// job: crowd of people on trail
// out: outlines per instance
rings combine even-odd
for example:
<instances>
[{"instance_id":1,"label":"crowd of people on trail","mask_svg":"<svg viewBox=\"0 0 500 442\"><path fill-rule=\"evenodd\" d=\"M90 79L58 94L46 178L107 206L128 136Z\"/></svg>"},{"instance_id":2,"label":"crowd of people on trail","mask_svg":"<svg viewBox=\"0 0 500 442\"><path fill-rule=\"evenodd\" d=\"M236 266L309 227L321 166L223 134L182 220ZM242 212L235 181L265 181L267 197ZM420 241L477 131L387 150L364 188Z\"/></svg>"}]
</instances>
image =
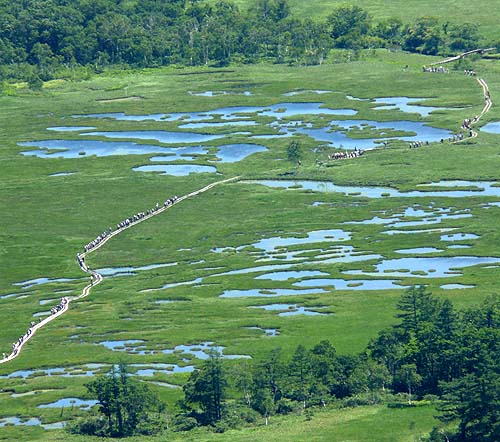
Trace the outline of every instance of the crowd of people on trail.
<instances>
[{"instance_id":1,"label":"crowd of people on trail","mask_svg":"<svg viewBox=\"0 0 500 442\"><path fill-rule=\"evenodd\" d=\"M153 208L149 209L145 212L140 212L116 224L116 231L126 228L140 220L157 212L162 206L157 202ZM113 233L113 229L110 227L102 233L96 238L84 246L84 251L87 252L91 250L98 245L105 239ZM174 196L164 201L163 206L165 208L170 206L176 202L179 196ZM81 257L77 254L80 267L83 267L80 261Z\"/></svg>"},{"instance_id":2,"label":"crowd of people on trail","mask_svg":"<svg viewBox=\"0 0 500 442\"><path fill-rule=\"evenodd\" d=\"M12 352L11 354L15 356L19 351L23 343L30 338L34 331L36 325L35 321L31 321L30 326L25 334L20 337L17 341L12 344ZM68 298L63 297L58 305L52 307L50 311L51 315L53 315L64 309L68 302ZM9 356L5 353L2 353L2 359L5 359ZM39 317L39 322L41 322L43 318Z\"/></svg>"},{"instance_id":3,"label":"crowd of people on trail","mask_svg":"<svg viewBox=\"0 0 500 442\"><path fill-rule=\"evenodd\" d=\"M443 66L438 66L436 67L432 66L426 67L428 66L423 66L423 68L422 68L424 73L443 73L448 74L449 72L449 70Z\"/></svg>"},{"instance_id":4,"label":"crowd of people on trail","mask_svg":"<svg viewBox=\"0 0 500 442\"><path fill-rule=\"evenodd\" d=\"M352 151L348 152L335 152L332 154L328 155L328 159L331 160L337 160L355 158L362 156L364 153L364 151L356 148Z\"/></svg>"},{"instance_id":5,"label":"crowd of people on trail","mask_svg":"<svg viewBox=\"0 0 500 442\"><path fill-rule=\"evenodd\" d=\"M474 77L478 74L473 70L466 69L465 71L464 69L464 75L469 76L474 76Z\"/></svg>"}]
</instances>

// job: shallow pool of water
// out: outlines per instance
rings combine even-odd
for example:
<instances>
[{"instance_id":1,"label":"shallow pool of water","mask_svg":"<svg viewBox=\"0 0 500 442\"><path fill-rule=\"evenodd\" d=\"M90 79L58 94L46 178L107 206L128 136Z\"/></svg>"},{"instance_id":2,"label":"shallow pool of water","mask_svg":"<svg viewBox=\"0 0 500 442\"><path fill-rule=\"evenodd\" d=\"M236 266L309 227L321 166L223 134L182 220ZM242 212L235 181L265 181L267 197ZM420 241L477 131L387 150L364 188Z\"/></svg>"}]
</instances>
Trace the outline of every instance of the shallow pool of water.
<instances>
[{"instance_id":1,"label":"shallow pool of water","mask_svg":"<svg viewBox=\"0 0 500 442\"><path fill-rule=\"evenodd\" d=\"M266 280L285 281L291 279L300 279L308 277L324 276L329 274L324 272L318 271L314 271L298 270L296 271L286 271L267 273L256 277L255 279L259 280L263 279Z\"/></svg>"},{"instance_id":2,"label":"shallow pool of water","mask_svg":"<svg viewBox=\"0 0 500 442\"><path fill-rule=\"evenodd\" d=\"M250 180L241 182L243 183L263 185L267 187L276 188L307 190L322 192L331 192L360 197L372 198L395 197L415 198L416 197L447 197L454 198L490 196L495 197L500 197L500 186L495 186L496 182L488 181L458 181L448 182L447 187L474 187L475 190L434 190L423 191L419 190L405 191L400 191L394 188L387 187L365 186L347 186L337 185L328 181L310 181L304 180L300 181L280 180ZM443 187L444 183L438 183L426 184L427 187L436 186Z\"/></svg>"},{"instance_id":3,"label":"shallow pool of water","mask_svg":"<svg viewBox=\"0 0 500 442\"><path fill-rule=\"evenodd\" d=\"M70 397L71 398L63 398L51 403L38 405L37 409L38 408L71 408L75 407L80 408L83 410L88 410L99 402L96 400L86 400L78 398L74 398Z\"/></svg>"},{"instance_id":4,"label":"shallow pool of water","mask_svg":"<svg viewBox=\"0 0 500 442\"><path fill-rule=\"evenodd\" d=\"M255 326L250 326L252 327L244 327L250 330L258 330L264 332L265 336L267 336L274 337L279 335L279 331L278 329L268 328L263 328Z\"/></svg>"},{"instance_id":5,"label":"shallow pool of water","mask_svg":"<svg viewBox=\"0 0 500 442\"><path fill-rule=\"evenodd\" d=\"M487 133L500 134L500 122L490 122L483 126L480 130Z\"/></svg>"},{"instance_id":6,"label":"shallow pool of water","mask_svg":"<svg viewBox=\"0 0 500 442\"><path fill-rule=\"evenodd\" d=\"M204 165L186 164L159 164L157 165L145 165L133 168L134 171L139 172L160 172L164 175L181 176L187 176L193 173L216 173L217 171L216 167Z\"/></svg>"},{"instance_id":7,"label":"shallow pool of water","mask_svg":"<svg viewBox=\"0 0 500 442\"><path fill-rule=\"evenodd\" d=\"M47 130L51 131L62 132L68 132L81 131L94 130L97 128L94 126L57 126L53 127L47 127Z\"/></svg>"},{"instance_id":8,"label":"shallow pool of water","mask_svg":"<svg viewBox=\"0 0 500 442\"><path fill-rule=\"evenodd\" d=\"M459 289L464 289L473 288L476 286L474 285L455 284L444 284L446 285L442 285L439 287L446 290Z\"/></svg>"},{"instance_id":9,"label":"shallow pool of water","mask_svg":"<svg viewBox=\"0 0 500 442\"><path fill-rule=\"evenodd\" d=\"M396 253L403 254L409 254L413 255L420 254L427 254L441 252L444 250L432 247L420 247L418 248L401 249L393 251Z\"/></svg>"},{"instance_id":10,"label":"shallow pool of water","mask_svg":"<svg viewBox=\"0 0 500 442\"><path fill-rule=\"evenodd\" d=\"M200 134L202 133L184 132L158 131L115 131L113 132L107 131L101 132L89 132L80 135L91 136L97 136L114 139L127 139L154 140L166 144L202 143L224 137L226 135Z\"/></svg>"},{"instance_id":11,"label":"shallow pool of water","mask_svg":"<svg viewBox=\"0 0 500 442\"><path fill-rule=\"evenodd\" d=\"M79 279L57 278L52 279L45 277L40 277L42 278L38 278L30 280L14 283L12 284L16 286L20 286L24 289L28 289L35 286L50 283L66 282L70 282L78 280Z\"/></svg>"},{"instance_id":12,"label":"shallow pool of water","mask_svg":"<svg viewBox=\"0 0 500 442\"><path fill-rule=\"evenodd\" d=\"M131 354L135 354L144 355L148 353L145 349L147 346L138 344L143 344L146 341L134 339L128 340L114 340L102 341L97 344L101 345L112 351L117 351L126 352Z\"/></svg>"},{"instance_id":13,"label":"shallow pool of water","mask_svg":"<svg viewBox=\"0 0 500 442\"><path fill-rule=\"evenodd\" d=\"M136 272L143 271L153 270L153 269L169 267L174 266L178 264L176 261L172 263L166 263L154 264L136 267L130 266L122 267L118 267L102 268L95 270L103 276L111 277L116 276L125 276L136 275Z\"/></svg>"},{"instance_id":14,"label":"shallow pool of water","mask_svg":"<svg viewBox=\"0 0 500 442\"><path fill-rule=\"evenodd\" d=\"M345 274L375 276L402 277L419 277L428 278L451 277L463 274L460 270L465 268L483 264L494 264L500 262L500 258L496 257L457 256L451 257L434 257L404 258L384 260L374 266L376 270L375 272L365 272L361 270L351 270L343 272Z\"/></svg>"},{"instance_id":15,"label":"shallow pool of water","mask_svg":"<svg viewBox=\"0 0 500 442\"><path fill-rule=\"evenodd\" d=\"M459 241L466 240L477 239L480 237L479 236L475 234L465 233L458 233L454 234L442 235L440 238L441 241Z\"/></svg>"},{"instance_id":16,"label":"shallow pool of water","mask_svg":"<svg viewBox=\"0 0 500 442\"><path fill-rule=\"evenodd\" d=\"M413 98L400 96L398 97L393 97L377 98L373 100L373 102L381 105L373 108L375 110L399 110L406 113L416 113L424 117L429 116L431 112L438 110L446 110L455 109L457 108L437 107L412 104L424 102L429 98Z\"/></svg>"},{"instance_id":17,"label":"shallow pool of water","mask_svg":"<svg viewBox=\"0 0 500 442\"><path fill-rule=\"evenodd\" d=\"M24 419L17 417L3 417L5 418L0 418L0 427L5 427L6 425L21 426L36 426L41 425L41 423L40 419L36 418L32 418Z\"/></svg>"},{"instance_id":18,"label":"shallow pool of water","mask_svg":"<svg viewBox=\"0 0 500 442\"><path fill-rule=\"evenodd\" d=\"M278 316L293 316L297 315L316 316L325 316L330 314L326 313L319 312L314 310L326 308L327 307L309 307L299 306L296 304L268 304L270 305L252 306L249 308L258 308L263 309L267 311L279 311Z\"/></svg>"},{"instance_id":19,"label":"shallow pool of water","mask_svg":"<svg viewBox=\"0 0 500 442\"><path fill-rule=\"evenodd\" d=\"M76 173L74 172L62 172L58 173L50 174L49 176L53 177L66 176L72 175Z\"/></svg>"},{"instance_id":20,"label":"shallow pool of water","mask_svg":"<svg viewBox=\"0 0 500 442\"><path fill-rule=\"evenodd\" d=\"M354 280L332 279L310 279L308 280L304 280L293 284L294 286L305 287L332 287L336 290L377 290L400 289L405 288L399 285L400 281L394 280Z\"/></svg>"},{"instance_id":21,"label":"shallow pool of water","mask_svg":"<svg viewBox=\"0 0 500 442\"><path fill-rule=\"evenodd\" d=\"M266 297L273 298L271 297L292 296L302 296L306 295L315 294L326 293L326 290L318 288L316 289L305 289L301 290L293 289L278 289L275 288L271 289L257 289L235 290L226 290L218 297L223 298L230 298L253 297Z\"/></svg>"}]
</instances>

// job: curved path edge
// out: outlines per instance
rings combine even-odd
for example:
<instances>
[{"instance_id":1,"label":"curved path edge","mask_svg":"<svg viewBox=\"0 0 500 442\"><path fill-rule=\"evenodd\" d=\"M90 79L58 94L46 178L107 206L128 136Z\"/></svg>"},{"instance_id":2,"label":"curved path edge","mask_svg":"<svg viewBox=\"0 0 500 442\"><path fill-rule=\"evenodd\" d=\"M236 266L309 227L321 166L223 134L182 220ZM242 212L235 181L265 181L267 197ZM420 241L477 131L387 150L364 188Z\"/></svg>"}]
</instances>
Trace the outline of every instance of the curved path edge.
<instances>
[{"instance_id":1,"label":"curved path edge","mask_svg":"<svg viewBox=\"0 0 500 442\"><path fill-rule=\"evenodd\" d=\"M91 275L91 283L84 287L80 295L72 297L66 297L62 298L59 310L29 328L27 332L14 343L12 352L8 355L0 360L0 365L11 361L19 356L24 346L35 334L39 330L68 311L70 303L85 298L91 293L91 289L103 281L103 276L97 272L91 269L85 264L84 259L86 256L102 247L107 241L125 230L161 213L179 203L189 198L193 197L209 190L218 185L239 180L239 176L212 183L177 199L171 204L160 208L129 225L116 230L107 236L94 247L84 253L77 253L78 263L82 271Z\"/></svg>"}]
</instances>

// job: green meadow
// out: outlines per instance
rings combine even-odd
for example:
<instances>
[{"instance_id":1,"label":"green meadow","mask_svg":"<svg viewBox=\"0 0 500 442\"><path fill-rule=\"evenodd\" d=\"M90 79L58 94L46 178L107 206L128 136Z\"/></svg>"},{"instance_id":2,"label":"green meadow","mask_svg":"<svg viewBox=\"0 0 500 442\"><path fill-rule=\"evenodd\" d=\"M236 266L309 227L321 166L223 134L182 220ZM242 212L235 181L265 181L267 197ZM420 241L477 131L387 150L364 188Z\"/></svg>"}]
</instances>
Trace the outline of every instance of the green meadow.
<instances>
[{"instance_id":1,"label":"green meadow","mask_svg":"<svg viewBox=\"0 0 500 442\"><path fill-rule=\"evenodd\" d=\"M348 2L337 0L332 1L324 0L317 0L305 2L298 0L288 1L292 15L299 17L306 17L316 20L325 19L336 8L347 4L359 6L368 12L375 23L392 18L398 18L404 23L412 23L414 18L427 17L437 18L442 24L447 22L456 24L468 22L479 25L480 33L488 37L496 38L498 17L490 2L483 0L475 2L457 2L450 0L435 2L429 0L415 1L407 1L395 0L388 2L380 0L359 0ZM255 0L234 0L241 10L251 8L258 2Z\"/></svg>"},{"instance_id":2,"label":"green meadow","mask_svg":"<svg viewBox=\"0 0 500 442\"><path fill-rule=\"evenodd\" d=\"M24 84L12 84L0 99L0 211L2 215L0 234L0 297L15 294L0 300L0 351L9 352L11 343L24 333L35 313L50 309L62 295L77 296L89 281L76 264L75 254L106 228L173 195L183 195L216 181L239 176L241 181L224 184L173 207L147 221L125 231L85 259L93 269L172 264L106 279L83 301L72 303L69 311L36 334L16 360L0 366L0 417L40 418L43 423L67 421L85 413L77 408L37 408L42 404L69 397L85 398L88 376L47 375L46 369L58 368L71 372L89 364L116 364L177 364L180 368L201 363L191 354L162 351L173 347L211 342L224 347L224 354L262 357L277 346L289 355L299 343L310 347L328 338L342 355L362 351L379 330L395 322L395 304L406 286L423 283L438 297L451 299L457 307L466 308L497 292L498 268L486 265L465 267L452 277L399 269L404 276L377 275L376 279L395 279L400 288L388 290L354 290L356 283L342 291L327 285L315 293L273 297L220 298L225 291L259 289L268 294L278 289L297 290L296 280L255 279L270 272L265 269L229 274L224 273L268 265L291 264L296 271L324 272L326 278L365 280L380 260L427 256L398 254L395 250L436 247L440 257L500 257L499 215L498 198L478 195L458 198L442 196L365 198L361 195L265 187L250 181L270 179L331 181L338 185L391 187L403 191L427 189L417 185L448 180L497 181L500 164L499 136L482 132L475 139L456 144L438 142L416 149L397 139L356 159L329 161L330 149L303 134L296 134L303 156L301 167L293 165L285 156L291 138L249 139L253 135L270 134L271 116L251 114L256 125L208 127L195 132L225 136L202 144L214 148L192 160L180 159L174 163L216 166L218 172L175 176L131 170L150 163L151 154L86 156L82 147L81 158L39 158L19 153L35 149L17 143L49 139L82 140L80 133L46 131L54 126L92 126L98 131L182 131L182 121L123 121L78 115L113 113L140 115L177 112L203 112L233 106L266 106L289 102L320 102L330 109L347 108L358 111L354 117L320 114L299 116L302 123L318 129L330 121L348 119L390 121L409 120L456 132L464 119L480 113L485 101L477 80L453 69L449 74L422 74L420 67L438 59L380 50L363 52L359 61L342 61L335 52L323 66L303 67L263 64L222 68L173 68L109 72L81 82L51 81L39 92L29 91ZM432 429L436 409L428 405L409 409L389 409L383 406L317 411L310 421L301 416L280 417L263 426L218 435L200 430L188 435L168 434L172 440L291 441L410 441ZM385 224L349 224L378 217L400 218L409 207L435 214L438 208L468 215L401 230L428 229L423 233L389 235ZM350 100L348 96L364 99L397 96L426 98L425 105L444 107L425 117L395 109L377 110L372 100ZM11 425L0 428L0 440L83 441L60 430ZM496 61L476 60L473 66L489 86L494 106L478 125L500 120L500 112L495 104L500 85L500 67ZM142 375L167 403L172 414L183 390L152 383L184 384L187 373ZM233 163L216 161L216 147L232 143L260 143L268 149ZM293 236L300 240L263 261L259 240ZM279 316L277 312L255 307L276 303L297 304L324 315ZM142 340L146 354L109 350L99 341ZM349 238L300 245L311 231L344 230ZM478 236L457 243L471 248L449 248L442 234L469 233ZM383 136L378 129L358 127L351 137ZM399 4L393 1L386 11L372 4L374 14L392 16ZM30 286L14 284L43 277L63 280ZM473 288L444 290L440 286L456 282ZM351 261L344 256L369 255L384 257ZM21 370L34 370L27 378L8 375ZM316 255L331 253L337 260L325 262ZM207 91L227 91L224 95L196 96ZM268 336L257 328L278 330L278 336ZM162 144L152 140L132 140L139 144ZM298 252L296 263L285 252ZM336 246L352 246L352 252L339 250ZM96 141L113 141L100 136L91 136ZM406 220L418 222L418 216L408 215ZM304 91L294 96L282 95L291 91ZM331 91L319 96L313 90ZM210 122L225 122L217 116Z\"/></svg>"}]
</instances>

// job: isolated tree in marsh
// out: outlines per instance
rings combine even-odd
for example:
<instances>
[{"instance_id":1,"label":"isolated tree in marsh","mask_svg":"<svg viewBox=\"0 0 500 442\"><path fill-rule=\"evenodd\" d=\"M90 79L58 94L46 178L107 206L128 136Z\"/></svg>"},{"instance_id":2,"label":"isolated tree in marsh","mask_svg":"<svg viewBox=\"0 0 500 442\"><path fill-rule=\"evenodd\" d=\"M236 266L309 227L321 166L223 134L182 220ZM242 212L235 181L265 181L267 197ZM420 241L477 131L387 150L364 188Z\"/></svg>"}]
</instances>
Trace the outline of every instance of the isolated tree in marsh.
<instances>
[{"instance_id":1,"label":"isolated tree in marsh","mask_svg":"<svg viewBox=\"0 0 500 442\"><path fill-rule=\"evenodd\" d=\"M291 162L295 164L300 164L302 157L301 147L299 142L296 140L292 140L288 146L287 149L287 159Z\"/></svg>"}]
</instances>

